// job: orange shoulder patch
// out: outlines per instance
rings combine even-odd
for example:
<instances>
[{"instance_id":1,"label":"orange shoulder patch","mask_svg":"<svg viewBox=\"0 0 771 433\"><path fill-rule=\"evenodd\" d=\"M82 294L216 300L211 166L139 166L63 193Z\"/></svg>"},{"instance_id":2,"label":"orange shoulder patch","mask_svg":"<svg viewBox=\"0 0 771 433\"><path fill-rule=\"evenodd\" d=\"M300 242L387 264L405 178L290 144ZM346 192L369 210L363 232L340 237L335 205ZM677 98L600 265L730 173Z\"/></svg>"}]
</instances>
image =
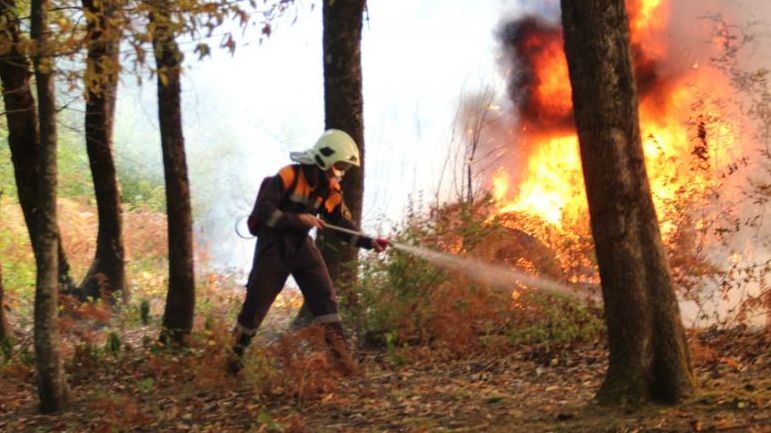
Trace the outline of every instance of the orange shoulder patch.
<instances>
[{"instance_id":1,"label":"orange shoulder patch","mask_svg":"<svg viewBox=\"0 0 771 433\"><path fill-rule=\"evenodd\" d=\"M285 190L289 188L292 183L293 183L295 174L295 170L293 166L289 165L282 168L278 173L282 180L283 185Z\"/></svg>"}]
</instances>

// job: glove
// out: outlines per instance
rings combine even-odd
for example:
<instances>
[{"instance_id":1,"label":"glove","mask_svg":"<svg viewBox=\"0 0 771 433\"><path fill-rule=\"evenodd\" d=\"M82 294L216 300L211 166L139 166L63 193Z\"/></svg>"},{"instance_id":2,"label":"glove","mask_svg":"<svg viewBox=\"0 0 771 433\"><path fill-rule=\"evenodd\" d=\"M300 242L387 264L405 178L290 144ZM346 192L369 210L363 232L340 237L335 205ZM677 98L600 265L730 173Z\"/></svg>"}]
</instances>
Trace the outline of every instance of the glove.
<instances>
[{"instance_id":1,"label":"glove","mask_svg":"<svg viewBox=\"0 0 771 433\"><path fill-rule=\"evenodd\" d=\"M384 251L389 245L390 244L388 240L383 238L378 238L373 240L373 248L377 253Z\"/></svg>"}]
</instances>

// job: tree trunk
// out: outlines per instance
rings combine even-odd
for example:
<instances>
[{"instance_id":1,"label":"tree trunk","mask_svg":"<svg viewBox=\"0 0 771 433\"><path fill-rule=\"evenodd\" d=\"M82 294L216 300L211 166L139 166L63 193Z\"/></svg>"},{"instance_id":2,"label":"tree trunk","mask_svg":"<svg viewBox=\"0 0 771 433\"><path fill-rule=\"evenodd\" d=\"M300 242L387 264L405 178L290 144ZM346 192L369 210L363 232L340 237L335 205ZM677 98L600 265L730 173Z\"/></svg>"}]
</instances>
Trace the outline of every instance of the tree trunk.
<instances>
[{"instance_id":1,"label":"tree trunk","mask_svg":"<svg viewBox=\"0 0 771 433\"><path fill-rule=\"evenodd\" d=\"M604 403L635 403L651 399L663 402L677 402L690 392L694 384L690 359L667 258L662 241L645 168L638 121L638 104L631 63L628 35L628 22L623 0L595 0L579 1L562 0L562 16L565 35L565 46L573 92L573 103L587 193L592 228L602 285L610 352L608 372L597 397Z\"/></svg>"},{"instance_id":2,"label":"tree trunk","mask_svg":"<svg viewBox=\"0 0 771 433\"><path fill-rule=\"evenodd\" d=\"M347 171L342 184L345 201L353 216L353 221L360 226L362 209L365 153L364 149L362 79L360 41L365 0L336 1L332 0L324 0L322 12L323 16L323 36L325 129L333 128L345 131L354 139L359 147L361 163L361 168ZM356 279L357 248L342 243L333 235L327 238L327 231L318 234L318 243L333 280L342 289L342 294L351 302L351 293L345 293L345 286L338 283L345 282L349 287Z\"/></svg>"},{"instance_id":3,"label":"tree trunk","mask_svg":"<svg viewBox=\"0 0 771 433\"><path fill-rule=\"evenodd\" d=\"M59 346L60 340L58 325L58 263L57 248L58 244L57 227L56 189L57 185L57 159L56 114L53 72L54 62L49 52L47 11L49 6L47 0L31 0L31 36L37 45L34 66L39 105L40 140L36 218L37 245L35 252L37 271L34 311L34 333L35 361L38 379L38 391L42 412L49 413L61 410L66 404L68 393Z\"/></svg>"},{"instance_id":4,"label":"tree trunk","mask_svg":"<svg viewBox=\"0 0 771 433\"><path fill-rule=\"evenodd\" d=\"M195 300L192 225L189 184L187 170L182 129L180 86L180 70L182 57L170 26L169 3L165 1L159 1L151 16L153 43L157 67L158 109L165 176L168 229L169 271L169 286L163 320L162 340L169 339L176 343L184 343L184 337L192 331Z\"/></svg>"},{"instance_id":5,"label":"tree trunk","mask_svg":"<svg viewBox=\"0 0 771 433\"><path fill-rule=\"evenodd\" d=\"M94 298L104 297L112 300L114 293L120 291L125 303L129 297L125 274L124 245L122 235L122 212L119 187L112 150L113 144L113 126L119 66L118 47L120 37L119 30L112 23L113 5L108 1L83 0L83 8L91 13L87 23L88 37L87 67L85 76L86 98L85 122L86 144L93 181L98 212L98 228L96 252L93 262L81 285L85 293Z\"/></svg>"},{"instance_id":6,"label":"tree trunk","mask_svg":"<svg viewBox=\"0 0 771 433\"><path fill-rule=\"evenodd\" d=\"M31 76L29 59L18 50L20 35L19 18L16 13L16 6L14 0L0 0L0 18L4 24L3 29L0 33L0 42L8 49L0 55L0 78L3 88L3 97L5 106L9 136L8 140L17 188L18 199L24 216L33 249L35 248L37 235L35 228L37 199L39 137L37 113L30 85ZM57 229L58 280L62 291L70 291L75 287L69 273L69 265Z\"/></svg>"},{"instance_id":7,"label":"tree trunk","mask_svg":"<svg viewBox=\"0 0 771 433\"><path fill-rule=\"evenodd\" d=\"M2 264L0 264L0 344L5 344L5 342L10 336L10 329L7 320L5 312L4 297L4 292L2 276Z\"/></svg>"}]
</instances>

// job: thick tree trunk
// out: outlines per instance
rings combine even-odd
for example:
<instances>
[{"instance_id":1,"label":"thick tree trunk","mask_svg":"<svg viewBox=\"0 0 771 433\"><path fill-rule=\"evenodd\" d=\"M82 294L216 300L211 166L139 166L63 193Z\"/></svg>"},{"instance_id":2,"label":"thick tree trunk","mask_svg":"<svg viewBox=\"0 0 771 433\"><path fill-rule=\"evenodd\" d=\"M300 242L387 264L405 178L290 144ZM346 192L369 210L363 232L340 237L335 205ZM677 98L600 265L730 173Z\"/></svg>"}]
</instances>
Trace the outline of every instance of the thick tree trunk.
<instances>
[{"instance_id":1,"label":"thick tree trunk","mask_svg":"<svg viewBox=\"0 0 771 433\"><path fill-rule=\"evenodd\" d=\"M339 1L323 0L323 38L325 125L326 129L335 128L347 132L356 142L359 147L361 159L361 168L348 171L342 183L344 198L356 224L360 226L364 185L364 166L365 158L364 145L361 52L360 45L363 14L366 2L362 0ZM341 242L333 235L326 237L327 232L320 232L318 243L333 280L342 289L356 280L357 249Z\"/></svg>"},{"instance_id":2,"label":"thick tree trunk","mask_svg":"<svg viewBox=\"0 0 771 433\"><path fill-rule=\"evenodd\" d=\"M184 339L192 330L195 300L192 224L189 183L188 179L182 127L180 87L180 70L182 57L169 24L170 20L168 10L170 4L165 1L159 1L151 17L153 29L153 43L157 68L158 108L165 176L168 229L169 271L169 285L163 321L162 339L170 339L177 343L183 343Z\"/></svg>"},{"instance_id":3,"label":"thick tree trunk","mask_svg":"<svg viewBox=\"0 0 771 433\"><path fill-rule=\"evenodd\" d=\"M91 13L87 23L88 35L87 67L85 76L86 96L85 124L86 142L98 211L98 228L96 252L93 262L81 285L85 293L94 298L105 297L111 299L116 292L120 292L125 303L129 297L125 274L124 246L122 234L122 212L119 187L112 150L113 144L113 126L119 66L118 51L119 31L112 23L112 4L108 1L83 0L83 8Z\"/></svg>"},{"instance_id":4,"label":"thick tree trunk","mask_svg":"<svg viewBox=\"0 0 771 433\"><path fill-rule=\"evenodd\" d=\"M57 228L56 190L57 184L57 158L56 115L53 73L53 59L48 53L49 48L47 40L49 31L47 16L48 0L31 0L31 37L37 44L37 52L34 59L34 66L39 105L40 140L36 219L37 245L35 252L37 271L34 313L34 335L35 361L38 379L38 392L41 404L41 411L47 413L59 411L66 405L68 391L63 369L62 359L59 347L60 341L58 325L58 264L57 247L58 243Z\"/></svg>"},{"instance_id":5,"label":"thick tree trunk","mask_svg":"<svg viewBox=\"0 0 771 433\"><path fill-rule=\"evenodd\" d=\"M638 121L638 104L629 50L627 17L623 0L594 0L580 1L562 0L562 16L565 35L565 46L573 92L573 103L579 139L593 234L602 284L609 341L610 359L606 379L597 397L604 403L634 403L651 399L664 402L677 402L693 388L693 379L688 350L673 286L669 264L662 241L645 168Z\"/></svg>"},{"instance_id":6,"label":"thick tree trunk","mask_svg":"<svg viewBox=\"0 0 771 433\"><path fill-rule=\"evenodd\" d=\"M0 19L3 23L0 40L8 50L0 53L0 79L2 83L9 138L9 145L17 188L18 199L27 225L31 244L35 248L37 235L35 228L37 198L39 137L37 113L30 85L31 75L29 59L18 50L20 35L19 19L15 11L16 6L14 0L0 0ZM57 229L58 278L61 290L70 291L75 287L69 275L69 266Z\"/></svg>"},{"instance_id":7,"label":"thick tree trunk","mask_svg":"<svg viewBox=\"0 0 771 433\"><path fill-rule=\"evenodd\" d=\"M0 262L0 343L5 344L4 342L10 337L10 330L5 312L4 295L4 291L2 275L2 265Z\"/></svg>"}]
</instances>

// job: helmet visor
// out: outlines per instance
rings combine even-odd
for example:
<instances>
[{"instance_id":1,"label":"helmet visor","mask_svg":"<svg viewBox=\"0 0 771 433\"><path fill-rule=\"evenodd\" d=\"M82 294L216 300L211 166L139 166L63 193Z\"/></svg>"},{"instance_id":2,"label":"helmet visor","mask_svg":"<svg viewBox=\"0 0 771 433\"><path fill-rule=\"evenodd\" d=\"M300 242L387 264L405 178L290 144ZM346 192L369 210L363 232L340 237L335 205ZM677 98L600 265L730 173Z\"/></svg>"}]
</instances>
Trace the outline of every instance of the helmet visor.
<instances>
[{"instance_id":1,"label":"helmet visor","mask_svg":"<svg viewBox=\"0 0 771 433\"><path fill-rule=\"evenodd\" d=\"M342 172L346 171L352 167L352 164L342 161L338 161L333 164L333 168L338 171Z\"/></svg>"}]
</instances>

